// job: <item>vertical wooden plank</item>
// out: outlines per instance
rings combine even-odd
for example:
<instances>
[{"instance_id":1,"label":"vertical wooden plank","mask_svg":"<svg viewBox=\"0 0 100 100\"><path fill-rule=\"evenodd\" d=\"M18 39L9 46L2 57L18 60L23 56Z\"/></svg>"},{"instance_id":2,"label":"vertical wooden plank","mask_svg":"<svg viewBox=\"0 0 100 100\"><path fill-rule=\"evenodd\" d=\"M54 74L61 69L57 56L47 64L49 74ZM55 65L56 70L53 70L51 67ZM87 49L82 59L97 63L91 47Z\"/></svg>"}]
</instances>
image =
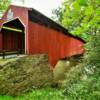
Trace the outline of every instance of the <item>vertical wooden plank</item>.
<instances>
[{"instance_id":1,"label":"vertical wooden plank","mask_svg":"<svg viewBox=\"0 0 100 100\"><path fill-rule=\"evenodd\" d=\"M66 58L74 55L78 53L79 51L79 49L77 45L76 47L77 43L79 45L80 43L79 39L78 42L75 41L77 40L69 36L65 35L61 32L59 32L53 29L48 28L42 25L40 25L36 23L29 22L29 28L30 26L29 31L30 29L29 34L29 42L30 54L43 53L47 53L49 56L49 61L53 67L54 68L56 63L57 63L58 60L66 57Z\"/></svg>"},{"instance_id":2,"label":"vertical wooden plank","mask_svg":"<svg viewBox=\"0 0 100 100\"><path fill-rule=\"evenodd\" d=\"M3 37L1 31L0 33L0 50L4 49L2 47L2 39Z\"/></svg>"}]
</instances>

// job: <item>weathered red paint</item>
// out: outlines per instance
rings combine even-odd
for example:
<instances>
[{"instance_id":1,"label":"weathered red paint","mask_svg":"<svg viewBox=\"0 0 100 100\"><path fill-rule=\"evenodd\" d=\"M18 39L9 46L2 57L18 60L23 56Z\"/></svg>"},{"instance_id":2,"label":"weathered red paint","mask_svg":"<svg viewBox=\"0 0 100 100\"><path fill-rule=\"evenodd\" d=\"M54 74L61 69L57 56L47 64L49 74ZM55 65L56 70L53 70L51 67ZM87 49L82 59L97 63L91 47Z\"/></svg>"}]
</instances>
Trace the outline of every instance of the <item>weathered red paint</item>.
<instances>
[{"instance_id":1,"label":"weathered red paint","mask_svg":"<svg viewBox=\"0 0 100 100\"><path fill-rule=\"evenodd\" d=\"M29 21L28 16L28 12L29 8L14 6L10 6L6 13L4 15L1 20L0 26L2 27L2 24L7 21L7 13L10 8L13 12L14 14L14 19L17 18L19 18L25 26L25 37L26 49L25 47L26 54L31 54L29 55L40 53L45 53L49 55L49 61L53 67L54 67L58 60L61 59L68 57L75 56L73 55L83 54L84 50L83 45L85 44L82 41L76 38L66 34L66 35L59 31L58 31L55 29L50 28L40 24ZM19 36L17 32L16 35L13 35L13 33L9 33L8 31L6 38L7 37L8 40L6 40L5 39L4 45L9 39L10 43L7 44L5 48L8 49L16 49L18 45L15 44L19 43L20 46L20 42L14 42L16 41L14 40L18 41L19 37L15 39L15 37ZM4 34L0 33L0 49L2 49L2 35Z\"/></svg>"},{"instance_id":2,"label":"weathered red paint","mask_svg":"<svg viewBox=\"0 0 100 100\"><path fill-rule=\"evenodd\" d=\"M54 67L55 65L59 59L60 59L73 56L73 55L82 54L84 49L83 48L83 42L79 40L69 36L62 34L62 33L52 29L47 28L41 25L35 23L29 22L29 37L28 35L29 39L29 54L43 53L47 53L49 56L49 61Z\"/></svg>"}]
</instances>

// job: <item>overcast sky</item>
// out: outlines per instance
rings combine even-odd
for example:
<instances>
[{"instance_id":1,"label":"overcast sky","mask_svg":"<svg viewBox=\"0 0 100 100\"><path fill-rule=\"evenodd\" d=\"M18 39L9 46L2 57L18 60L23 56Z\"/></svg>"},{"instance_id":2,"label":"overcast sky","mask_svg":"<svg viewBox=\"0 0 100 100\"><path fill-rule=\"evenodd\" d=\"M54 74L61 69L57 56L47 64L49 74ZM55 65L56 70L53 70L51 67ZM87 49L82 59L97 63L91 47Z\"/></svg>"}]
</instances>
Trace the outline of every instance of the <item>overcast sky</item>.
<instances>
[{"instance_id":1,"label":"overcast sky","mask_svg":"<svg viewBox=\"0 0 100 100\"><path fill-rule=\"evenodd\" d=\"M31 7L36 9L47 16L50 17L52 16L52 9L54 9L60 6L63 1L64 0L25 0L24 6ZM21 0L13 0L13 3L12 4L18 5L22 5L21 1L20 3Z\"/></svg>"}]
</instances>

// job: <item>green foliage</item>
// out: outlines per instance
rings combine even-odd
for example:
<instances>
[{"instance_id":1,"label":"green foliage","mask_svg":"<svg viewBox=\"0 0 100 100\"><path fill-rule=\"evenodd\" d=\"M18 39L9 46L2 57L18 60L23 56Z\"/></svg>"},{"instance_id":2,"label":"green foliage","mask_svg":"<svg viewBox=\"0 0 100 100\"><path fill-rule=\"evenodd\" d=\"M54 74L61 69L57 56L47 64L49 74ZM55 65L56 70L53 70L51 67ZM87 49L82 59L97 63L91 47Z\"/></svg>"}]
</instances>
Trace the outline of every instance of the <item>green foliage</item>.
<instances>
[{"instance_id":1,"label":"green foliage","mask_svg":"<svg viewBox=\"0 0 100 100\"><path fill-rule=\"evenodd\" d=\"M83 58L84 58L80 65L77 66L73 69L72 69L67 73L66 78L67 78L66 81L66 91L65 89L64 94L68 99L69 100L100 100L100 29L98 26L97 28L98 24L97 25L96 23L95 31L94 29L93 34L91 34L91 37L89 41L85 46L86 50L86 52ZM98 23L98 21L96 22Z\"/></svg>"},{"instance_id":2,"label":"green foliage","mask_svg":"<svg viewBox=\"0 0 100 100\"><path fill-rule=\"evenodd\" d=\"M94 76L95 77L90 77L90 78L84 81L80 81L71 85L69 88L68 86L65 92L64 92L67 96L68 100L100 100L100 76L99 78L98 77ZM97 81L97 77L98 79L98 80Z\"/></svg>"},{"instance_id":3,"label":"green foliage","mask_svg":"<svg viewBox=\"0 0 100 100\"><path fill-rule=\"evenodd\" d=\"M19 95L24 93L35 89L36 88L41 88L39 87L43 88L41 87L51 86L53 83L53 73L51 69L49 68L51 67L49 63L48 62L48 56L45 54L36 54L38 55L30 56L19 56L18 58L8 59L4 60L4 63L1 59L0 64L0 95L13 95L11 96ZM40 66L39 64L40 62Z\"/></svg>"},{"instance_id":4,"label":"green foliage","mask_svg":"<svg viewBox=\"0 0 100 100\"><path fill-rule=\"evenodd\" d=\"M99 77L100 73L100 67L95 66L92 65L91 67L92 62L89 62L87 65L86 57L84 61L83 61L84 63L72 68L71 69L70 71L66 73L66 88L63 93L63 95L65 95L67 99L68 100L100 100L100 75ZM99 60L97 64L97 61L94 61L95 65L99 65L100 66L100 62Z\"/></svg>"},{"instance_id":5,"label":"green foliage","mask_svg":"<svg viewBox=\"0 0 100 100\"><path fill-rule=\"evenodd\" d=\"M8 7L11 1L12 0L0 0L0 18L4 12Z\"/></svg>"},{"instance_id":6,"label":"green foliage","mask_svg":"<svg viewBox=\"0 0 100 100\"><path fill-rule=\"evenodd\" d=\"M98 20L100 20L100 13L99 0L65 0L61 7L60 6L57 10L56 8L54 15L55 14L56 21L58 18L58 22L61 24L71 32L69 33L71 33L76 36L78 36L82 38L87 41L90 39L89 36L90 34L94 34L93 33L97 27L97 26L99 27L100 25L97 25Z\"/></svg>"},{"instance_id":7,"label":"green foliage","mask_svg":"<svg viewBox=\"0 0 100 100\"><path fill-rule=\"evenodd\" d=\"M100 16L100 1L98 0L65 0L60 10L61 11L62 11L60 16L60 12L59 15L60 17L62 14L62 19L58 19L62 25L68 29L73 35L81 37L87 41L88 41L86 45L85 46L86 51L84 55L83 60L78 66L74 67L68 72L66 74L66 88L64 92L63 93L66 97L69 100L100 100ZM60 18L59 16L58 18Z\"/></svg>"},{"instance_id":8,"label":"green foliage","mask_svg":"<svg viewBox=\"0 0 100 100\"><path fill-rule=\"evenodd\" d=\"M87 43L86 48L87 51L84 58L86 59L84 59L86 63L85 62L86 65L91 64L91 66L95 66L99 68L100 66L100 60L99 62L100 56L100 34L98 33L97 35L93 35L91 38L90 42Z\"/></svg>"},{"instance_id":9,"label":"green foliage","mask_svg":"<svg viewBox=\"0 0 100 100\"><path fill-rule=\"evenodd\" d=\"M54 20L57 21L59 24L62 20L63 16L62 10L59 6L59 8L52 11L52 12L54 15L53 17L52 15L52 19L56 19ZM56 14L57 15L55 15L55 14Z\"/></svg>"}]
</instances>

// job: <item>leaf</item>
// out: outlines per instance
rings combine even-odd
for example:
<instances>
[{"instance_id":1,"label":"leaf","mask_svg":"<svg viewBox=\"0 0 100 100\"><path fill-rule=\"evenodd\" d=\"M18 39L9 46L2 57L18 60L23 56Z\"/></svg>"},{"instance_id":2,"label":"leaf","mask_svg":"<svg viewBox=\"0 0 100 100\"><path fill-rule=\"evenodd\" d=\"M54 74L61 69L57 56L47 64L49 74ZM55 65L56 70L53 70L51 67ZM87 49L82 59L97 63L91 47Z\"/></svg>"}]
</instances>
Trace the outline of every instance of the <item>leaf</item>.
<instances>
[{"instance_id":1,"label":"leaf","mask_svg":"<svg viewBox=\"0 0 100 100\"><path fill-rule=\"evenodd\" d=\"M75 30L75 34L78 35L80 35L82 32L82 28L81 27L77 27Z\"/></svg>"},{"instance_id":2,"label":"leaf","mask_svg":"<svg viewBox=\"0 0 100 100\"><path fill-rule=\"evenodd\" d=\"M78 2L74 2L73 5L74 10L79 11L80 10L80 6Z\"/></svg>"},{"instance_id":3,"label":"leaf","mask_svg":"<svg viewBox=\"0 0 100 100\"><path fill-rule=\"evenodd\" d=\"M89 6L87 7L86 7L85 11L85 15L92 15L94 11L93 6Z\"/></svg>"},{"instance_id":4,"label":"leaf","mask_svg":"<svg viewBox=\"0 0 100 100\"><path fill-rule=\"evenodd\" d=\"M86 6L87 2L87 0L77 0L79 4L79 5L84 6Z\"/></svg>"}]
</instances>

